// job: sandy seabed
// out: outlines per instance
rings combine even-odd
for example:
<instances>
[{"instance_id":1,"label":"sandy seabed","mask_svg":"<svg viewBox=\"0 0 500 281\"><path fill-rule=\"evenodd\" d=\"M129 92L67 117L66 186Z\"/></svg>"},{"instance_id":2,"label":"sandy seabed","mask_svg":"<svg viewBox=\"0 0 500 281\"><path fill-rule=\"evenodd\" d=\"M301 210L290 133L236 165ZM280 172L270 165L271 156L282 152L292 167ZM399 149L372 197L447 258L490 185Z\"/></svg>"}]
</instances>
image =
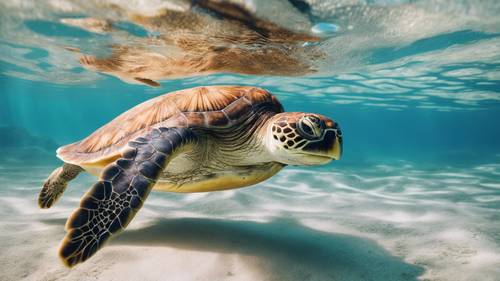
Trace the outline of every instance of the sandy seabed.
<instances>
[{"instance_id":1,"label":"sandy seabed","mask_svg":"<svg viewBox=\"0 0 500 281\"><path fill-rule=\"evenodd\" d=\"M94 180L91 176L83 175L73 182L57 205L49 210L38 210L36 198L43 180L55 166L46 164L37 166L0 165L0 264L0 280L480 280L497 280L500 275L500 189L500 164L487 164L464 168L444 168L437 171L418 169L409 164L401 163L396 165L380 165L367 168L320 171L288 168L267 182L249 188L219 192L190 194L151 193L143 208L125 231L110 242L88 261L72 269L65 268L58 259L57 248L64 234L64 224L71 211L78 206L79 199Z\"/></svg>"}]
</instances>

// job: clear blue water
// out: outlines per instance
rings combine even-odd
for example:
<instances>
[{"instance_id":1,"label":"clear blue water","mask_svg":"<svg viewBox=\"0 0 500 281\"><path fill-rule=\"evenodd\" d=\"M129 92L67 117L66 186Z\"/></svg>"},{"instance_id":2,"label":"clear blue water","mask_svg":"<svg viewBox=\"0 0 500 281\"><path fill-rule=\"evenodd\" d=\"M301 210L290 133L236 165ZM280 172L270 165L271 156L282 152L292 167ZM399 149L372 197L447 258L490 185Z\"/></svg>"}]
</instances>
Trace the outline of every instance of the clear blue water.
<instances>
[{"instance_id":1,"label":"clear blue water","mask_svg":"<svg viewBox=\"0 0 500 281\"><path fill-rule=\"evenodd\" d=\"M81 66L74 52L67 51L65 47L79 47L83 53L104 56L110 54L110 44L125 44L162 34L122 19L117 25L117 33L100 33L60 22L64 18L114 18L114 11L81 1L55 1L44 3L14 1L0 3L0 234L2 280L47 280L51 279L110 280L160 280L167 273L181 280L499 280L500 255L500 64L500 5L495 1L354 1L355 5L325 1L287 1L249 1L258 16L269 19L273 6L284 14L271 19L277 23L302 30L325 30L321 42L303 46L305 52L322 52L322 57L313 59L314 73L293 75L223 73L159 79L161 86L156 88L130 82L117 75L96 72ZM141 102L171 91L197 86L220 84L260 86L275 94L287 111L319 112L340 122L344 136L343 160L320 167L289 167L266 182L248 188L212 193L183 195L154 192L129 228L86 263L71 270L63 267L57 259L57 246L64 233L63 224L85 191L95 179L87 175L75 180L56 207L48 211L37 209L36 198L42 182L60 162L54 155L57 147L83 138L124 111ZM148 13L167 2L143 4L138 1L110 1L139 13ZM121 31L127 31L135 37L124 36Z\"/></svg>"}]
</instances>

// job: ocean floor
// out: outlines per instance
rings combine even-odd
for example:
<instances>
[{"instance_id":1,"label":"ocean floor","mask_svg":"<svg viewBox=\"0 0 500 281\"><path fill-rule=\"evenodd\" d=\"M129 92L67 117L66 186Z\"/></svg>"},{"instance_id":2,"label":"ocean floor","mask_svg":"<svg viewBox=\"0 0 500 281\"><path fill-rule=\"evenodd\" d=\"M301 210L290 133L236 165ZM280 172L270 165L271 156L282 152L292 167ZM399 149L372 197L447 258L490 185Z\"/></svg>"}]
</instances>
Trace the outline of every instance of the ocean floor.
<instances>
[{"instance_id":1,"label":"ocean floor","mask_svg":"<svg viewBox=\"0 0 500 281\"><path fill-rule=\"evenodd\" d=\"M72 269L65 268L58 259L57 248L64 235L64 225L67 217L78 205L79 199L94 180L90 175L82 175L73 182L56 206L48 210L39 210L36 200L42 182L58 163L53 161L39 161L29 166L16 156L17 151L10 151L10 156L3 155L0 165L0 269L0 280L302 280L499 280L500 266L500 165L498 161L465 167L426 168L406 162L396 162L392 164L336 169L334 165L326 169L302 169L290 167L264 183L248 188L219 192L190 194L152 193L139 213L126 230L88 261Z\"/></svg>"}]
</instances>

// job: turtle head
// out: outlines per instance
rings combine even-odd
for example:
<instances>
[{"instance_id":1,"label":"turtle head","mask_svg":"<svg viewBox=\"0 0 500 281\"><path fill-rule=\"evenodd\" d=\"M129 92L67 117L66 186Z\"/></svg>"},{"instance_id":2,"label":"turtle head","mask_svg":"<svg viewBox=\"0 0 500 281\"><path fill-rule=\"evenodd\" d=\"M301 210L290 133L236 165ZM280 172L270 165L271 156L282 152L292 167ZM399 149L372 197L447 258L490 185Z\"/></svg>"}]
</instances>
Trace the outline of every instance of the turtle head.
<instances>
[{"instance_id":1,"label":"turtle head","mask_svg":"<svg viewBox=\"0 0 500 281\"><path fill-rule=\"evenodd\" d=\"M275 161L292 165L319 165L328 163L333 160L339 160L342 153L342 133L337 123L326 117L318 114L295 112L287 112L274 115L267 124L266 141L266 145L268 150L271 154Z\"/></svg>"}]
</instances>

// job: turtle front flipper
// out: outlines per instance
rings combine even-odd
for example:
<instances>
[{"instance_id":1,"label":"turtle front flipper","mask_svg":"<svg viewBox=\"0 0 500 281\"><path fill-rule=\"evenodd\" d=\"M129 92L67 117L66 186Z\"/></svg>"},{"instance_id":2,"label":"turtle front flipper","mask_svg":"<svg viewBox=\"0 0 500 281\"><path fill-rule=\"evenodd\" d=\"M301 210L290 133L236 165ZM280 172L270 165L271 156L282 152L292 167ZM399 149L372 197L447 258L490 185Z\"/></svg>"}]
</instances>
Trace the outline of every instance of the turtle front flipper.
<instances>
[{"instance_id":1,"label":"turtle front flipper","mask_svg":"<svg viewBox=\"0 0 500 281\"><path fill-rule=\"evenodd\" d=\"M129 142L127 147L122 154L122 157L106 167L103 171L98 182L92 187L81 201L80 206L69 218L66 225L67 233L60 247L60 255L64 263L70 267L86 260L90 257L114 234L125 228L141 207L159 176L161 172L183 146L196 140L196 137L192 131L186 128L161 128L154 129L146 135Z\"/></svg>"}]
</instances>

